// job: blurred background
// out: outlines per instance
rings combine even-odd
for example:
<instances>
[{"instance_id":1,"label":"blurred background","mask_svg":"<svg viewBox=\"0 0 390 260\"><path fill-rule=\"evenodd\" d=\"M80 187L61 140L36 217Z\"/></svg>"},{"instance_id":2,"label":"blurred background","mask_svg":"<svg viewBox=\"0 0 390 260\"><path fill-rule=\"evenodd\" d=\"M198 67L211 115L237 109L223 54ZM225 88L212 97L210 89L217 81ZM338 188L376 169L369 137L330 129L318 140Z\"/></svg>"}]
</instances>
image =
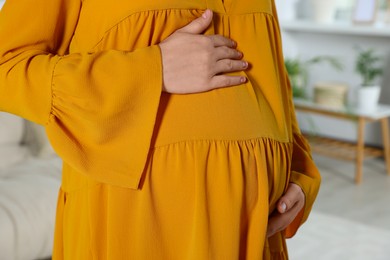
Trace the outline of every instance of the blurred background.
<instances>
[{"instance_id":1,"label":"blurred background","mask_svg":"<svg viewBox=\"0 0 390 260\"><path fill-rule=\"evenodd\" d=\"M390 181L388 127L390 96L390 1L386 0L275 0L277 6L282 32L286 65L293 89L297 115L302 131L307 135L312 146L314 158L322 173L323 181L319 197L307 224L303 226L294 239L289 240L290 256L292 260L329 259L390 259ZM373 90L377 93L366 92Z\"/></svg>"},{"instance_id":2,"label":"blurred background","mask_svg":"<svg viewBox=\"0 0 390 260\"><path fill-rule=\"evenodd\" d=\"M299 87L303 89L302 96L315 100L315 87L319 84L326 84L341 85L347 90L343 94L348 96L338 98L345 99L346 105L355 105L357 101L356 92L362 82L361 76L355 69L360 52L372 50L374 55L379 57L378 65L384 72L376 78L374 84L382 86L379 101L384 104L390 104L390 13L388 0L276 0L282 32L285 58L290 61L298 63L307 74L307 79ZM323 120L318 121L314 118L319 133L338 137L352 141L356 140L354 132L355 127L347 123ZM378 126L368 126L366 132L366 141L372 144L382 146L382 141ZM370 13L365 15L372 19L357 21L362 15L356 13L357 3L363 3L360 8ZM304 130L308 130L307 121L303 120L301 126ZM310 62L310 60L323 58L321 62ZM333 96L335 99L325 100L334 104L337 97ZM342 69L334 66L334 62L340 63ZM372 2L372 13L370 7ZM330 63L327 59L331 59Z\"/></svg>"}]
</instances>

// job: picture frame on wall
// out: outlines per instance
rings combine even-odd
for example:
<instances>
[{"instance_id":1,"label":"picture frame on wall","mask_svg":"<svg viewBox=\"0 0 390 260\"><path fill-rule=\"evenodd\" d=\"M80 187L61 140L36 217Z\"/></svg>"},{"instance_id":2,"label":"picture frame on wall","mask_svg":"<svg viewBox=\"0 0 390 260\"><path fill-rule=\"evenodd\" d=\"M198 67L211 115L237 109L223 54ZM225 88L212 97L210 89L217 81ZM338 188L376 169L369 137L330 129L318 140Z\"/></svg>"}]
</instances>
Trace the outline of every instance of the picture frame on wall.
<instances>
[{"instance_id":1,"label":"picture frame on wall","mask_svg":"<svg viewBox=\"0 0 390 260\"><path fill-rule=\"evenodd\" d=\"M355 0L355 3L353 15L353 22L357 24L371 24L375 22L378 4L378 0Z\"/></svg>"}]
</instances>

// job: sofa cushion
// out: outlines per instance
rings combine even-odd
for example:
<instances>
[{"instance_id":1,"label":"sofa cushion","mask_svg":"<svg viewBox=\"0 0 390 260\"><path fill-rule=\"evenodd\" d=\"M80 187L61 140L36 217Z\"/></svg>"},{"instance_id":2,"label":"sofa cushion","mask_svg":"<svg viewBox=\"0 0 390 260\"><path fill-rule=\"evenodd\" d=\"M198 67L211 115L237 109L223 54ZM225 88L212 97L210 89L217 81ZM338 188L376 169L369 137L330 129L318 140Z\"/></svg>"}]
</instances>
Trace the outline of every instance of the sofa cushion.
<instances>
[{"instance_id":1,"label":"sofa cushion","mask_svg":"<svg viewBox=\"0 0 390 260\"><path fill-rule=\"evenodd\" d=\"M21 118L14 115L8 114L9 113L0 112L0 147L4 145L19 145L21 144L24 133L24 120Z\"/></svg>"},{"instance_id":2,"label":"sofa cushion","mask_svg":"<svg viewBox=\"0 0 390 260\"><path fill-rule=\"evenodd\" d=\"M29 152L27 148L23 146L13 145L4 145L0 146L0 170L4 169L16 164L20 163L28 158L29 154ZM3 172L5 171L0 171L0 178L2 173Z\"/></svg>"},{"instance_id":3,"label":"sofa cushion","mask_svg":"<svg viewBox=\"0 0 390 260\"><path fill-rule=\"evenodd\" d=\"M31 158L17 165L12 166L6 169L0 169L0 189L0 260L16 259L20 260L43 259L50 258L52 250L55 218L56 204L61 178L61 172L62 164L59 158L54 157L45 159L39 158Z\"/></svg>"},{"instance_id":4,"label":"sofa cushion","mask_svg":"<svg viewBox=\"0 0 390 260\"><path fill-rule=\"evenodd\" d=\"M26 159L28 155L28 150L21 145L24 133L24 120L21 118L4 112L0 112L0 169L5 168L22 161Z\"/></svg>"},{"instance_id":5,"label":"sofa cushion","mask_svg":"<svg viewBox=\"0 0 390 260\"><path fill-rule=\"evenodd\" d=\"M47 158L55 156L56 154L51 145L48 139L46 134L45 129L43 126L30 122L26 121L26 134L24 139L24 143L28 146L30 151L34 156L42 158Z\"/></svg>"}]
</instances>

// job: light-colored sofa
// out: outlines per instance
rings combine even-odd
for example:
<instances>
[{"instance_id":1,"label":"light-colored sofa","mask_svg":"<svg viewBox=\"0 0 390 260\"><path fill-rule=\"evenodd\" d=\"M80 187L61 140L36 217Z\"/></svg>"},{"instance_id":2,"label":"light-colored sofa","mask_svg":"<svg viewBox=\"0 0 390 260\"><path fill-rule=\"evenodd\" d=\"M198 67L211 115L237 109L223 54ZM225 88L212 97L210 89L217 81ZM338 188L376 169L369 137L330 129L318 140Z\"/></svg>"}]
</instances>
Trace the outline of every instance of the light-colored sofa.
<instances>
[{"instance_id":1,"label":"light-colored sofa","mask_svg":"<svg viewBox=\"0 0 390 260\"><path fill-rule=\"evenodd\" d=\"M54 153L45 135L43 127L33 124L15 116L0 112L0 260L27 260L42 259L50 257L52 249L55 217L56 204L61 175L61 161Z\"/></svg>"}]
</instances>

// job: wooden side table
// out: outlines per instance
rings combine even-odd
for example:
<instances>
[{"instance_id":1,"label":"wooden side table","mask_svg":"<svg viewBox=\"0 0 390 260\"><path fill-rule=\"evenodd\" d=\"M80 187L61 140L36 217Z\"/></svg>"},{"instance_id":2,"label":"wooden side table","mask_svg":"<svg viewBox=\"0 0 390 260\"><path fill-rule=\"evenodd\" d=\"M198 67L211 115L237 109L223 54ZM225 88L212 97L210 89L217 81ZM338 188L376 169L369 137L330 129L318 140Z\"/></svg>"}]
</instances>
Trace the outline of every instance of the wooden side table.
<instances>
[{"instance_id":1,"label":"wooden side table","mask_svg":"<svg viewBox=\"0 0 390 260\"><path fill-rule=\"evenodd\" d=\"M354 160L356 169L355 178L355 183L360 184L362 180L362 166L365 157L370 156L383 156L386 164L387 174L390 175L390 137L388 120L390 116L390 106L384 105L379 105L376 111L370 112L360 111L355 108L349 108L337 109L319 105L307 100L299 99L294 99L295 109L298 111L323 115L336 118L357 121L357 143L352 143L344 141L336 140L332 138L318 137L311 139L313 151L329 156L341 159ZM366 123L371 122L377 122L380 121L383 141L383 149L379 149L366 147L364 137Z\"/></svg>"}]
</instances>

